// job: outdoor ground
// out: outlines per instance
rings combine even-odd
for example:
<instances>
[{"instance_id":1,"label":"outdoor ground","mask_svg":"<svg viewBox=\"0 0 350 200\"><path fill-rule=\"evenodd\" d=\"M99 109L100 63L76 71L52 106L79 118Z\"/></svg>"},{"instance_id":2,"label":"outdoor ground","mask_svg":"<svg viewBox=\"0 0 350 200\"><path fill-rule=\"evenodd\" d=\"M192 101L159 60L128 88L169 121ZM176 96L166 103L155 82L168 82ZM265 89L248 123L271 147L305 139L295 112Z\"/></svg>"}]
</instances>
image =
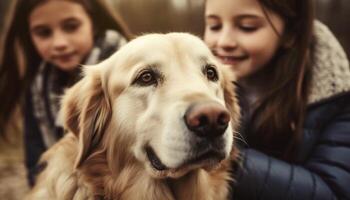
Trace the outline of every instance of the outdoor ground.
<instances>
[{"instance_id":1,"label":"outdoor ground","mask_svg":"<svg viewBox=\"0 0 350 200\"><path fill-rule=\"evenodd\" d=\"M0 200L23 200L25 195L28 190L28 185L27 185L25 169L23 159L23 145L21 132L22 128L17 124L21 124L20 120L16 120L16 125L10 125L6 134L6 139L0 137Z\"/></svg>"}]
</instances>

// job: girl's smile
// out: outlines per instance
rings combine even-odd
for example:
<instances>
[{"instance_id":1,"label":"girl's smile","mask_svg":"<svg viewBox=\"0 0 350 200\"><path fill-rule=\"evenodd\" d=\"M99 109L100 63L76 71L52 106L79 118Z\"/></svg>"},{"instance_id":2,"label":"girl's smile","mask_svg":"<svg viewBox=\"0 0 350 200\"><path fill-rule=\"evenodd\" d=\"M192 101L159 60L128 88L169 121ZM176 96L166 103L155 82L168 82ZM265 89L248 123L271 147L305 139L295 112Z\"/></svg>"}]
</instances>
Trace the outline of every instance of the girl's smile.
<instances>
[{"instance_id":1,"label":"girl's smile","mask_svg":"<svg viewBox=\"0 0 350 200\"><path fill-rule=\"evenodd\" d=\"M221 62L222 63L226 65L237 65L242 62L246 61L249 57L248 55L231 55L233 56L227 55L219 55L214 53L214 54Z\"/></svg>"}]
</instances>

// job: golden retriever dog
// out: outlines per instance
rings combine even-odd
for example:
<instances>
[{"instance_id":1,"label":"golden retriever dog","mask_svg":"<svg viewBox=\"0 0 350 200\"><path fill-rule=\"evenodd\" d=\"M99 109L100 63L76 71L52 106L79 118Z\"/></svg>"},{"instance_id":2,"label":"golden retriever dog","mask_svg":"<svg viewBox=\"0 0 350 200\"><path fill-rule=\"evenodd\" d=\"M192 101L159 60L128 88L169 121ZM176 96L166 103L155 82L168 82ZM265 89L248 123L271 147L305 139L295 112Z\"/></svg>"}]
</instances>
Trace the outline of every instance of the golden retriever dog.
<instances>
[{"instance_id":1,"label":"golden retriever dog","mask_svg":"<svg viewBox=\"0 0 350 200\"><path fill-rule=\"evenodd\" d=\"M108 59L94 66L86 66L81 80L66 92L63 98L61 114L68 133L42 156L40 162L47 165L37 178L35 186L29 195L28 199L63 200L88 200L92 199L119 200L218 200L227 198L230 176L230 160L237 158L233 142L239 119L239 109L232 82L234 78L229 69L221 67L204 43L198 37L185 33L169 33L167 34L150 34L139 37L131 41Z\"/></svg>"}]
</instances>

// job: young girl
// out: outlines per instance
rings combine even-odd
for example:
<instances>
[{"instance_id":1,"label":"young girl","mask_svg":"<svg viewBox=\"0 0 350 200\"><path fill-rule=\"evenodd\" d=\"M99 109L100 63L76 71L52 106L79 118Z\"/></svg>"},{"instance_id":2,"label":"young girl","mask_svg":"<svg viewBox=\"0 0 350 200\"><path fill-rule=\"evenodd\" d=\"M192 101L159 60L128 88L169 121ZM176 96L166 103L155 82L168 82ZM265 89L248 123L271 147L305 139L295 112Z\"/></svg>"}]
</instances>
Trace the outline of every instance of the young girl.
<instances>
[{"instance_id":1,"label":"young girl","mask_svg":"<svg viewBox=\"0 0 350 200\"><path fill-rule=\"evenodd\" d=\"M345 54L337 41L325 26L314 20L311 0L206 0L205 11L206 25L204 39L214 54L221 62L229 67L237 74L238 80L240 102L243 115L241 133L246 144L241 144L241 166L234 170L233 199L350 199L349 185L350 181L350 75L349 64Z\"/></svg>"},{"instance_id":2,"label":"young girl","mask_svg":"<svg viewBox=\"0 0 350 200\"><path fill-rule=\"evenodd\" d=\"M4 44L4 50L1 62L1 87L0 94L2 101L0 108L1 113L0 124L3 129L20 98L25 93L24 117L25 125L24 124L26 162L30 183L32 184L36 168L35 166L42 152L58 140L63 134L62 123L58 117L59 103L59 98L65 88L69 87L79 79L80 65L94 64L106 58L114 52L129 39L130 35L121 18L113 13L102 0L17 0L13 10Z\"/></svg>"}]
</instances>

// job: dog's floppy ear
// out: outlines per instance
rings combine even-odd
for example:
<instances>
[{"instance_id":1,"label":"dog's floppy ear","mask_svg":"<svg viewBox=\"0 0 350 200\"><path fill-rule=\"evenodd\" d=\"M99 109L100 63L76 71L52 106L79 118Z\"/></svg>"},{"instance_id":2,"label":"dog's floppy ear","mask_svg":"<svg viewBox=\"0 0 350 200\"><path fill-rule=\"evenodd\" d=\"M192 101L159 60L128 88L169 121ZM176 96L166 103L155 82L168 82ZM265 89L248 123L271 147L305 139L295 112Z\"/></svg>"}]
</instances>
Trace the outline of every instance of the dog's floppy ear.
<instances>
[{"instance_id":1,"label":"dog's floppy ear","mask_svg":"<svg viewBox=\"0 0 350 200\"><path fill-rule=\"evenodd\" d=\"M222 87L224 88L224 98L226 106L230 113L231 117L231 124L233 131L233 135L237 135L237 129L239 128L240 124L240 118L241 116L240 109L237 96L236 87L234 83L236 80L236 78L232 72L229 68L225 68L223 73L224 79ZM239 153L238 148L234 144L230 155L232 160L237 160L238 158Z\"/></svg>"},{"instance_id":2,"label":"dog's floppy ear","mask_svg":"<svg viewBox=\"0 0 350 200\"><path fill-rule=\"evenodd\" d=\"M102 84L101 71L93 67L96 66L90 66L88 70L85 71L85 76L76 84L72 88L68 89L62 100L62 112L65 128L69 129L73 134L77 136L79 141L79 150L75 165L77 167L89 156L91 151L100 143L105 129L110 119L112 111L111 105L107 93L106 84Z\"/></svg>"},{"instance_id":3,"label":"dog's floppy ear","mask_svg":"<svg viewBox=\"0 0 350 200\"><path fill-rule=\"evenodd\" d=\"M236 78L235 76L231 70L227 68L223 68L223 79L222 86L224 89L224 98L226 106L228 109L230 113L231 117L231 123L234 130L238 129L240 117L240 108L238 104L238 99L236 95L236 88L234 84L235 80L236 82Z\"/></svg>"}]
</instances>

